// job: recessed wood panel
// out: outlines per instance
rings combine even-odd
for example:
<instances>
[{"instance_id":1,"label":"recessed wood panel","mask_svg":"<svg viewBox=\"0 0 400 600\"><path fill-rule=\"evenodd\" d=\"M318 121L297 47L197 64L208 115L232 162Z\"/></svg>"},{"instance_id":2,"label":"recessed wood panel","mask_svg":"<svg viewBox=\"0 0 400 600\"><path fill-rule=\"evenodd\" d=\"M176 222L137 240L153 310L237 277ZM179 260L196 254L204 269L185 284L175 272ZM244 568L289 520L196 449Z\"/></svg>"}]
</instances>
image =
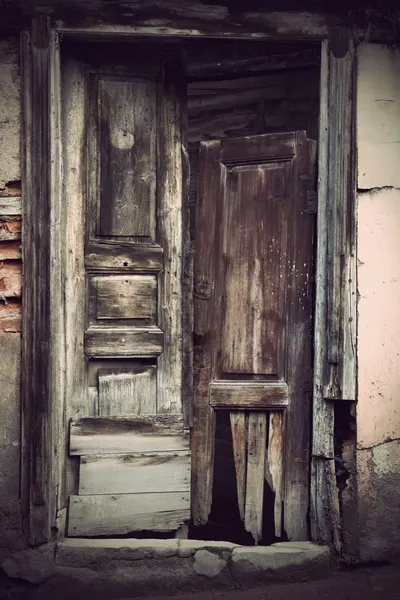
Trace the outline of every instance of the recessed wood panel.
<instances>
[{"instance_id":1,"label":"recessed wood panel","mask_svg":"<svg viewBox=\"0 0 400 600\"><path fill-rule=\"evenodd\" d=\"M99 396L98 401L99 411L99 415L104 416L118 416L156 413L156 367L150 367L142 372L136 373L114 369L115 370L99 370L98 379Z\"/></svg>"},{"instance_id":2,"label":"recessed wood panel","mask_svg":"<svg viewBox=\"0 0 400 600\"><path fill-rule=\"evenodd\" d=\"M189 492L190 478L190 452L153 452L144 454L96 455L82 456L80 462L79 495L137 493Z\"/></svg>"},{"instance_id":3,"label":"recessed wood panel","mask_svg":"<svg viewBox=\"0 0 400 600\"><path fill-rule=\"evenodd\" d=\"M87 355L95 357L157 357L163 350L164 334L158 327L140 328L115 328L93 327L86 330L85 335L85 351Z\"/></svg>"},{"instance_id":4,"label":"recessed wood panel","mask_svg":"<svg viewBox=\"0 0 400 600\"><path fill-rule=\"evenodd\" d=\"M96 315L97 319L105 319L109 320L124 319L144 319L149 321L149 324L154 324L156 316L157 292L156 276L132 275L121 276L119 275L95 277L95 283L97 291L96 298Z\"/></svg>"},{"instance_id":5,"label":"recessed wood panel","mask_svg":"<svg viewBox=\"0 0 400 600\"><path fill-rule=\"evenodd\" d=\"M110 79L99 80L98 98L99 103L100 219L98 233L103 236L132 236L147 237L154 241L155 235L156 152L156 83L141 81L117 81Z\"/></svg>"},{"instance_id":6,"label":"recessed wood panel","mask_svg":"<svg viewBox=\"0 0 400 600\"><path fill-rule=\"evenodd\" d=\"M222 209L223 237L221 252L224 262L220 265L221 294L225 301L222 319L220 373L267 375L283 376L283 350L285 291L288 255L287 251L288 239L289 199L286 194L290 162L235 166L226 170L226 191Z\"/></svg>"}]
</instances>

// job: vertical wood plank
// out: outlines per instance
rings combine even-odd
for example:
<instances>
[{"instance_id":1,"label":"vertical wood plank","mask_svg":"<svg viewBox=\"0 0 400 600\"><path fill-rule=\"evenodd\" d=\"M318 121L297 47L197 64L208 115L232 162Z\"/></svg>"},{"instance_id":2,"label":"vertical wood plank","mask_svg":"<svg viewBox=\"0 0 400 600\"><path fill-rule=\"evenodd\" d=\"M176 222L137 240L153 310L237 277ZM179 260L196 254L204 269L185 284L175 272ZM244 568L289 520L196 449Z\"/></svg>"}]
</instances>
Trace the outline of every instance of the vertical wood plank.
<instances>
[{"instance_id":1,"label":"vertical wood plank","mask_svg":"<svg viewBox=\"0 0 400 600\"><path fill-rule=\"evenodd\" d=\"M268 469L272 486L272 490L275 494L274 505L274 513L275 537L282 538L282 513L283 491L283 466L284 452L283 454L284 442L283 423L284 417L283 412L270 412L269 417L268 439L267 460L266 469Z\"/></svg>"},{"instance_id":2,"label":"vertical wood plank","mask_svg":"<svg viewBox=\"0 0 400 600\"><path fill-rule=\"evenodd\" d=\"M291 267L288 281L291 291L291 299L288 305L288 330L290 334L290 340L287 345L287 382L291 391L289 404L285 414L285 432L284 461L285 478L284 501L284 528L289 540L308 540L309 481L311 401L312 389L312 372L310 367L312 358L313 294L310 275L313 271L314 248L312 243L315 224L315 215L308 213L308 197L315 189L315 163L316 143L307 139L304 132L296 132L296 156L292 181L295 188L291 216L292 227L289 262Z\"/></svg>"},{"instance_id":3,"label":"vertical wood plank","mask_svg":"<svg viewBox=\"0 0 400 600\"><path fill-rule=\"evenodd\" d=\"M329 159L328 154L329 122L329 41L322 41L321 52L320 110L319 133L318 198L316 267L316 286L314 332L314 363L312 428L313 432L312 445L311 478L310 492L311 496L310 506L311 536L313 540L329 543L332 539L330 519L326 507L329 502L325 474L325 464L327 460L333 459L334 451L333 439L334 427L334 419L333 404L324 400L324 376L326 356L326 282L328 234L329 224L327 215L328 195L328 181Z\"/></svg>"},{"instance_id":4,"label":"vertical wood plank","mask_svg":"<svg viewBox=\"0 0 400 600\"><path fill-rule=\"evenodd\" d=\"M98 378L99 382L99 416L120 416L144 414L151 414L156 412L156 369L152 367L141 373L136 373L100 370Z\"/></svg>"},{"instance_id":5,"label":"vertical wood plank","mask_svg":"<svg viewBox=\"0 0 400 600\"><path fill-rule=\"evenodd\" d=\"M230 411L230 418L233 446L233 452L236 476L238 503L240 517L244 522L245 516L246 482L247 456L247 415L245 411Z\"/></svg>"},{"instance_id":6,"label":"vertical wood plank","mask_svg":"<svg viewBox=\"0 0 400 600\"><path fill-rule=\"evenodd\" d=\"M245 529L251 533L257 545L262 535L263 515L264 479L266 445L267 423L267 417L266 413L260 412L249 412L248 421L248 442L247 465L246 488L245 515Z\"/></svg>"},{"instance_id":7,"label":"vertical wood plank","mask_svg":"<svg viewBox=\"0 0 400 600\"><path fill-rule=\"evenodd\" d=\"M157 104L157 143L158 241L164 251L164 270L159 274L158 297L158 325L165 333L164 350L158 360L157 377L157 412L178 413L182 411L182 204L181 113L181 104L176 83L181 71L180 56L173 52L165 56L163 80L159 88Z\"/></svg>"},{"instance_id":8,"label":"vertical wood plank","mask_svg":"<svg viewBox=\"0 0 400 600\"><path fill-rule=\"evenodd\" d=\"M355 267L355 181L356 169L355 165L354 130L353 118L354 110L354 44L349 30L341 27L333 27L330 34L328 103L328 149L327 192L329 200L327 204L327 217L329 225L329 234L327 238L327 260L326 283L327 308L326 317L327 328L326 341L326 374L324 392L325 398L354 401L356 397L355 383L356 379L355 369L356 355L355 345L356 335L356 290Z\"/></svg>"},{"instance_id":9,"label":"vertical wood plank","mask_svg":"<svg viewBox=\"0 0 400 600\"><path fill-rule=\"evenodd\" d=\"M58 463L59 447L58 431L62 420L63 384L62 355L62 318L63 310L59 264L61 248L60 237L60 207L59 196L61 187L59 51L57 35L51 33L49 18L40 16L32 20L31 30L22 32L21 49L23 72L23 138L25 142L23 156L23 253L24 275L23 298L24 313L23 326L22 367L24 374L22 392L23 411L22 442L23 447L22 486L24 520L28 530L30 543L37 544L49 541L56 517L58 481L60 471Z\"/></svg>"},{"instance_id":10,"label":"vertical wood plank","mask_svg":"<svg viewBox=\"0 0 400 600\"><path fill-rule=\"evenodd\" d=\"M219 251L210 240L216 240L218 218L217 217L217 203L210 203L211 193L220 198L224 184L224 171L222 175L219 164L221 144L218 140L202 144L199 155L198 200L196 210L197 230L205 233L196 237L194 297L194 332L195 336L194 361L196 368L194 372L194 392L193 425L191 438L192 458L192 514L195 525L206 524L211 509L215 440L215 413L209 402L210 398L209 384L213 373L213 333L215 326L214 296L216 287L214 254Z\"/></svg>"}]
</instances>

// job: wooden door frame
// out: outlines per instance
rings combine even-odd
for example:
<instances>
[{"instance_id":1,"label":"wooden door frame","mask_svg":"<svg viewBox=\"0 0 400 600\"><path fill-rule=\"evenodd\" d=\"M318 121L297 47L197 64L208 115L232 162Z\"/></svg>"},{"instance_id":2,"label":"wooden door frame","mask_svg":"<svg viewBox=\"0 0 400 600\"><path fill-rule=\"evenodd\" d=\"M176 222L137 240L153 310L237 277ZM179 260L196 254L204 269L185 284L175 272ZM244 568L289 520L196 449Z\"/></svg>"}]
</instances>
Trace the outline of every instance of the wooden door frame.
<instances>
[{"instance_id":1,"label":"wooden door frame","mask_svg":"<svg viewBox=\"0 0 400 600\"><path fill-rule=\"evenodd\" d=\"M353 85L354 65L353 42L349 32L340 27L329 28L329 18L311 22L295 13L265 13L259 33L250 24L239 31L228 23L219 31L183 29L177 20L176 26L162 27L115 26L106 24L75 28L45 16L34 17L29 30L24 30L21 35L23 138L23 274L22 415L21 496L24 530L31 545L38 545L63 536L66 510L63 498L63 475L67 445L65 365L66 347L63 249L67 244L67 231L63 220L62 195L63 175L61 101L60 36L89 41L94 39L108 43L132 39L136 36L260 40L320 41L322 47L317 239L316 302L314 330L315 361L314 366L312 459L310 488L311 502L311 535L314 540L334 543L340 549L340 525L339 502L335 479L333 438L334 432L334 400L356 400L355 194ZM334 319L328 312L334 306ZM328 352L333 343L336 353ZM284 21L292 26L282 28Z\"/></svg>"}]
</instances>

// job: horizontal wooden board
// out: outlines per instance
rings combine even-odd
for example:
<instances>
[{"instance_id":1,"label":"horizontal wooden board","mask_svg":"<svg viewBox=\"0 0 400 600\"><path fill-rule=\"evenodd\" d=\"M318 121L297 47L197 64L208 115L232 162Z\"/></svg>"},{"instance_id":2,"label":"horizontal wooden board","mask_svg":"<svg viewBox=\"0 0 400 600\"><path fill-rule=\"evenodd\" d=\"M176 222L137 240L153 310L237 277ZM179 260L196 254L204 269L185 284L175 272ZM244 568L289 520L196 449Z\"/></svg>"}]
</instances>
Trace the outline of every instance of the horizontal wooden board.
<instances>
[{"instance_id":1,"label":"horizontal wooden board","mask_svg":"<svg viewBox=\"0 0 400 600\"><path fill-rule=\"evenodd\" d=\"M288 385L285 383L257 383L242 381L230 382L217 381L210 384L210 405L221 408L230 407L248 409L268 409L285 408L288 404Z\"/></svg>"},{"instance_id":2,"label":"horizontal wooden board","mask_svg":"<svg viewBox=\"0 0 400 600\"><path fill-rule=\"evenodd\" d=\"M143 493L155 492L154 493L174 492L178 491L189 492L190 480L190 453L186 451L180 452L157 452L137 454L109 455L88 455L82 456L80 461L79 490L79 495L108 494Z\"/></svg>"},{"instance_id":3,"label":"horizontal wooden board","mask_svg":"<svg viewBox=\"0 0 400 600\"><path fill-rule=\"evenodd\" d=\"M295 134L291 132L287 133L273 134L267 134L242 138L234 138L221 141L221 157L223 163L234 164L238 162L243 164L243 142L246 141L246 160L249 164L252 161L286 159L292 158L295 154Z\"/></svg>"},{"instance_id":4,"label":"horizontal wooden board","mask_svg":"<svg viewBox=\"0 0 400 600\"><path fill-rule=\"evenodd\" d=\"M133 271L152 271L159 272L163 267L163 249L159 245L151 244L118 244L90 242L86 245L85 252L85 266L90 269L103 270L113 269Z\"/></svg>"},{"instance_id":5,"label":"horizontal wooden board","mask_svg":"<svg viewBox=\"0 0 400 600\"><path fill-rule=\"evenodd\" d=\"M141 415L137 417L90 417L70 422L70 455L103 454L115 454L145 452L163 452L189 450L189 438L188 433L183 427L182 415Z\"/></svg>"},{"instance_id":6,"label":"horizontal wooden board","mask_svg":"<svg viewBox=\"0 0 400 600\"><path fill-rule=\"evenodd\" d=\"M94 279L97 285L96 304L96 315L98 319L107 319L111 320L120 319L148 319L154 322L156 317L157 287L156 276L148 275L111 275L107 276L98 276Z\"/></svg>"},{"instance_id":7,"label":"horizontal wooden board","mask_svg":"<svg viewBox=\"0 0 400 600\"><path fill-rule=\"evenodd\" d=\"M68 535L72 537L108 536L125 534L138 531L173 531L190 518L190 495L186 492L171 492L167 493L124 494L84 496L71 496L69 506Z\"/></svg>"},{"instance_id":8,"label":"horizontal wooden board","mask_svg":"<svg viewBox=\"0 0 400 600\"><path fill-rule=\"evenodd\" d=\"M90 356L111 357L155 357L163 352L164 333L157 327L139 328L109 328L91 327L86 330L85 335L85 353Z\"/></svg>"}]
</instances>

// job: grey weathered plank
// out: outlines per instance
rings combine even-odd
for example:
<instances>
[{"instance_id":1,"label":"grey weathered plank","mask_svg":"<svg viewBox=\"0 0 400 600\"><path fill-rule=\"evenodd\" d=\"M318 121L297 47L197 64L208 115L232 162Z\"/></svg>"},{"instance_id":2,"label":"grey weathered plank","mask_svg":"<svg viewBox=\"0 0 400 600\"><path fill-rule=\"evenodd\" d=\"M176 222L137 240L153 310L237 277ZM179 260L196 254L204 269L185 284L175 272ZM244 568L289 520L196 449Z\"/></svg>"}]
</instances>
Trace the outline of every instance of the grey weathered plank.
<instances>
[{"instance_id":1,"label":"grey weathered plank","mask_svg":"<svg viewBox=\"0 0 400 600\"><path fill-rule=\"evenodd\" d=\"M156 412L156 367L149 367L142 372L136 373L120 370L110 370L100 369L98 375L98 412L99 416L122 416L127 415L150 414Z\"/></svg>"},{"instance_id":2,"label":"grey weathered plank","mask_svg":"<svg viewBox=\"0 0 400 600\"><path fill-rule=\"evenodd\" d=\"M54 517L58 509L55 491L61 482L60 459L63 442L60 424L62 419L64 374L61 366L63 354L63 296L61 290L61 275L59 267L62 245L60 234L61 152L60 125L60 79L58 35L50 31L50 19L44 16L33 19L31 30L23 32L21 44L23 83L23 180L24 184L23 221L23 250L24 274L23 297L24 315L23 326L22 365L24 375L22 385L22 508L25 528L31 544L40 544L51 540Z\"/></svg>"},{"instance_id":3,"label":"grey weathered plank","mask_svg":"<svg viewBox=\"0 0 400 600\"><path fill-rule=\"evenodd\" d=\"M150 244L118 244L89 242L86 246L85 251L85 266L89 269L104 270L113 269L135 271L144 271L157 272L161 270L163 266L163 250L160 245Z\"/></svg>"},{"instance_id":4,"label":"grey weathered plank","mask_svg":"<svg viewBox=\"0 0 400 600\"><path fill-rule=\"evenodd\" d=\"M137 454L109 455L86 455L80 457L79 495L142 493L189 492L190 484L190 453L186 451L174 451L172 452L154 452Z\"/></svg>"},{"instance_id":5,"label":"grey weathered plank","mask_svg":"<svg viewBox=\"0 0 400 600\"><path fill-rule=\"evenodd\" d=\"M68 536L75 537L108 536L125 534L138 531L174 531L190 518L190 501L188 492L170 492L168 493L157 493L106 495L82 496L71 496L69 508Z\"/></svg>"},{"instance_id":6,"label":"grey weathered plank","mask_svg":"<svg viewBox=\"0 0 400 600\"><path fill-rule=\"evenodd\" d=\"M157 326L145 328L117 328L93 327L86 330L85 335L85 353L90 356L113 357L124 356L135 357L156 357L163 352L164 334Z\"/></svg>"},{"instance_id":7,"label":"grey weathered plank","mask_svg":"<svg viewBox=\"0 0 400 600\"><path fill-rule=\"evenodd\" d=\"M95 281L97 290L96 299L96 313L97 319L107 319L111 320L120 319L148 319L152 325L155 321L156 313L157 281L154 275L110 275L106 276L96 276Z\"/></svg>"},{"instance_id":8,"label":"grey weathered plank","mask_svg":"<svg viewBox=\"0 0 400 600\"><path fill-rule=\"evenodd\" d=\"M157 105L157 240L164 250L164 268L158 283L158 325L165 333L164 350L157 363L157 411L177 413L182 412L182 255L183 243L182 220L182 189L183 179L181 145L181 102L179 98L180 87L183 83L179 80L182 71L180 51L172 51L164 56L163 78L159 85Z\"/></svg>"},{"instance_id":9,"label":"grey weathered plank","mask_svg":"<svg viewBox=\"0 0 400 600\"><path fill-rule=\"evenodd\" d=\"M156 162L156 110L155 83L150 81L121 81L110 79L100 79L98 84L99 118L99 196L100 205L99 234L107 236L133 236L144 237L155 240Z\"/></svg>"},{"instance_id":10,"label":"grey weathered plank","mask_svg":"<svg viewBox=\"0 0 400 600\"><path fill-rule=\"evenodd\" d=\"M210 404L217 408L224 408L233 407L237 408L270 409L288 406L288 400L289 392L287 383L275 383L240 381L235 382L229 381L216 381L210 383Z\"/></svg>"},{"instance_id":11,"label":"grey weathered plank","mask_svg":"<svg viewBox=\"0 0 400 600\"><path fill-rule=\"evenodd\" d=\"M247 458L247 416L246 412L230 411L230 419L232 435L234 461L235 465L237 491L239 512L241 518L244 522L245 514L246 484Z\"/></svg>"},{"instance_id":12,"label":"grey weathered plank","mask_svg":"<svg viewBox=\"0 0 400 600\"><path fill-rule=\"evenodd\" d=\"M245 529L251 533L255 541L256 546L262 535L263 515L264 479L267 429L267 417L266 413L260 412L249 412L248 419L248 438L247 459L246 482L245 515Z\"/></svg>"},{"instance_id":13,"label":"grey weathered plank","mask_svg":"<svg viewBox=\"0 0 400 600\"><path fill-rule=\"evenodd\" d=\"M274 517L275 537L282 538L282 513L284 462L284 429L283 431L284 416L283 412L270 412L269 416L268 439L266 469L268 469L269 475L272 485L272 490L275 494L274 503Z\"/></svg>"},{"instance_id":14,"label":"grey weathered plank","mask_svg":"<svg viewBox=\"0 0 400 600\"><path fill-rule=\"evenodd\" d=\"M70 442L69 455L100 454L117 454L154 451L163 452L179 450L187 450L189 446L188 432L184 430L182 417L173 415L141 415L137 417L91 417L73 421L70 425Z\"/></svg>"},{"instance_id":15,"label":"grey weathered plank","mask_svg":"<svg viewBox=\"0 0 400 600\"><path fill-rule=\"evenodd\" d=\"M354 106L354 46L349 29L333 28L330 37L328 101L329 105L328 140L328 150L327 193L329 200L327 204L327 217L329 225L329 234L327 238L326 307L326 372L324 391L325 398L351 400L356 400L356 287L355 246L356 242L355 227L355 199L356 177L353 122Z\"/></svg>"}]
</instances>

